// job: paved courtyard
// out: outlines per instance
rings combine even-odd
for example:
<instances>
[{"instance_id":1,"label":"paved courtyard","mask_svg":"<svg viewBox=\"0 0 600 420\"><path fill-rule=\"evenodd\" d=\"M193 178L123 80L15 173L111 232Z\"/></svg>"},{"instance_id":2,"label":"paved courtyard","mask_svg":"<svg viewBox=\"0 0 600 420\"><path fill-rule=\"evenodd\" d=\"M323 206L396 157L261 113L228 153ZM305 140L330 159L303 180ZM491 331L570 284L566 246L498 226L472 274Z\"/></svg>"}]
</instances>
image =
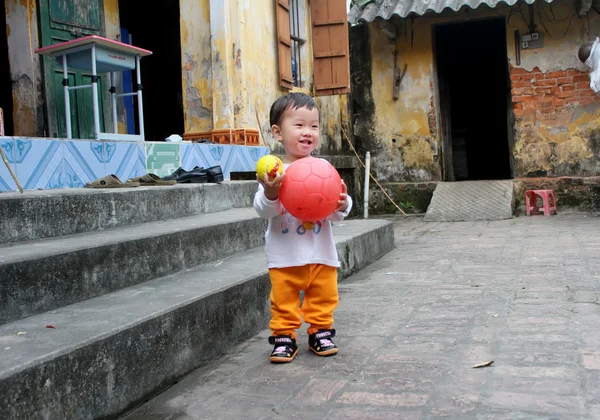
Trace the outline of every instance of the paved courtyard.
<instances>
[{"instance_id":1,"label":"paved courtyard","mask_svg":"<svg viewBox=\"0 0 600 420\"><path fill-rule=\"evenodd\" d=\"M340 284L341 302L335 317L340 353L332 358L320 358L308 352L306 332L300 334L301 350L298 358L289 365L269 364L268 331L226 352L223 358L193 373L128 416L127 420L246 419L482 419L600 419L600 216L567 214L551 217L518 218L499 222L455 223L426 223L420 218L396 219L396 249L384 258ZM474 370L473 365L494 361L491 366Z\"/></svg>"}]
</instances>

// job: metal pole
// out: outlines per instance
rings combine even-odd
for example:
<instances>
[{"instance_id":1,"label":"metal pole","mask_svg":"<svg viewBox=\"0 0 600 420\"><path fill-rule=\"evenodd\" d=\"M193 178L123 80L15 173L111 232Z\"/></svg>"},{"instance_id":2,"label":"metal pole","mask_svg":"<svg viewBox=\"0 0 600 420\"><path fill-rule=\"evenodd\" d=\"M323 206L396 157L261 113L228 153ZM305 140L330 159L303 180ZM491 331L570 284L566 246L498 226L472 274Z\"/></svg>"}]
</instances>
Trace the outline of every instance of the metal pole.
<instances>
[{"instance_id":1,"label":"metal pole","mask_svg":"<svg viewBox=\"0 0 600 420\"><path fill-rule=\"evenodd\" d=\"M142 87L141 80L140 61L140 57L138 54L136 57L136 64L137 86L138 105L139 123L139 130L142 141L145 141L144 122L143 108Z\"/></svg>"},{"instance_id":2,"label":"metal pole","mask_svg":"<svg viewBox=\"0 0 600 420\"><path fill-rule=\"evenodd\" d=\"M65 115L66 123L67 139L72 139L72 130L70 110L69 84L67 64L67 55L62 55L63 65L63 85L64 95L65 109L66 117Z\"/></svg>"},{"instance_id":3,"label":"metal pole","mask_svg":"<svg viewBox=\"0 0 600 420\"><path fill-rule=\"evenodd\" d=\"M98 98L99 100L97 81L96 56L96 47L94 43L91 50L92 62L92 89L93 105L94 127L95 138L97 141L100 137L100 124L99 109Z\"/></svg>"},{"instance_id":4,"label":"metal pole","mask_svg":"<svg viewBox=\"0 0 600 420\"><path fill-rule=\"evenodd\" d=\"M363 201L364 209L364 219L368 219L369 203L369 193L370 171L370 152L366 152L365 165L365 169L364 192L364 203Z\"/></svg>"},{"instance_id":5,"label":"metal pole","mask_svg":"<svg viewBox=\"0 0 600 420\"><path fill-rule=\"evenodd\" d=\"M110 76L111 80L111 93L112 107L113 125L113 129L115 134L118 134L118 124L117 107L116 82L116 74L115 72L111 72Z\"/></svg>"}]
</instances>

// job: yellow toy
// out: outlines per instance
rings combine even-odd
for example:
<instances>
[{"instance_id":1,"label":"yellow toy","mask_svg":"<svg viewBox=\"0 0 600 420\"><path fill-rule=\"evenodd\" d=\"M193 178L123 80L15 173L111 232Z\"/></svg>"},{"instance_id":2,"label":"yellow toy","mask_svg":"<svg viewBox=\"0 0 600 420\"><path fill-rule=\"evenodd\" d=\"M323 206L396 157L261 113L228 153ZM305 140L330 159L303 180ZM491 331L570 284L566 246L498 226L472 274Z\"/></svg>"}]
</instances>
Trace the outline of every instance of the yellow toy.
<instances>
[{"instance_id":1,"label":"yellow toy","mask_svg":"<svg viewBox=\"0 0 600 420\"><path fill-rule=\"evenodd\" d=\"M283 162L277 157L273 155L266 155L260 159L257 163L256 168L256 172L259 179L264 180L265 174L269 174L268 175L269 180L273 180L276 176L277 173L283 173Z\"/></svg>"}]
</instances>

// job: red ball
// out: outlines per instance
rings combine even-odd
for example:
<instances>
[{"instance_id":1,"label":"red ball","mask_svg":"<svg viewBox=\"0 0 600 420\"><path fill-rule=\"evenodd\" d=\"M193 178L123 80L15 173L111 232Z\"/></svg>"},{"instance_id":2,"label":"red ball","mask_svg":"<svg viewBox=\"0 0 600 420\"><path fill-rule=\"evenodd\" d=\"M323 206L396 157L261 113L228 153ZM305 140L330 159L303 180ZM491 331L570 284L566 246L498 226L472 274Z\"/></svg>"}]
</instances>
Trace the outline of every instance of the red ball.
<instances>
[{"instance_id":1,"label":"red ball","mask_svg":"<svg viewBox=\"0 0 600 420\"><path fill-rule=\"evenodd\" d=\"M316 221L324 219L330 215L337 209L342 189L342 183L339 173L330 163L322 159L307 157L292 163L285 171L285 176L279 194L280 201L285 209L293 216L302 221Z\"/></svg>"}]
</instances>

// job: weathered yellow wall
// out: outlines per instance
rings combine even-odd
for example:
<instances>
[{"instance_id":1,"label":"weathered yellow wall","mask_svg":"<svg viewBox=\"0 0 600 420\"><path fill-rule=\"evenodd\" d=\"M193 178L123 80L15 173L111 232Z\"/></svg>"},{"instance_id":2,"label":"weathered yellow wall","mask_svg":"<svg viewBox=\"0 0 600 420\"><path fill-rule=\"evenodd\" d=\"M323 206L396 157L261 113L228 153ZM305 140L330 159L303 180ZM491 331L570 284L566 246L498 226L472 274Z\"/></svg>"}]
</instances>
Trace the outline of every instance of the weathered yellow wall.
<instances>
[{"instance_id":1,"label":"weathered yellow wall","mask_svg":"<svg viewBox=\"0 0 600 420\"><path fill-rule=\"evenodd\" d=\"M279 96L285 92L279 88L279 83L277 55L277 33L275 17L275 2L268 0L255 0L254 4L248 1L240 0L241 7L240 18L242 18L240 43L236 48L235 54L236 60L235 66L238 73L243 73L245 86L241 85L241 76L235 86L238 90L235 97L236 121L237 126L257 127L255 108L258 112L264 134L270 132L268 117L269 105ZM245 89L244 96L240 93Z\"/></svg>"},{"instance_id":2,"label":"weathered yellow wall","mask_svg":"<svg viewBox=\"0 0 600 420\"><path fill-rule=\"evenodd\" d=\"M37 2L33 0L9 0L5 3L6 11L9 58L13 95L13 106L14 134L22 136L41 136L43 132L43 114L39 112L43 100L41 75L38 63L39 57L33 52L39 46L37 24Z\"/></svg>"},{"instance_id":3,"label":"weathered yellow wall","mask_svg":"<svg viewBox=\"0 0 600 420\"><path fill-rule=\"evenodd\" d=\"M119 0L104 0L104 27L105 31L104 36L107 38L121 41L120 30ZM127 133L126 113L123 99L117 99L118 129L119 133ZM104 121L112 132L112 108L110 94L103 92L104 98ZM122 77L121 73L117 73L116 80L117 91L120 92L122 89ZM106 84L110 81L109 77L105 75Z\"/></svg>"},{"instance_id":4,"label":"weathered yellow wall","mask_svg":"<svg viewBox=\"0 0 600 420\"><path fill-rule=\"evenodd\" d=\"M268 118L270 106L279 96L287 92L279 87L277 44L277 36L275 2L271 0L237 0L242 4L244 23L241 27L242 51L236 51L236 57L240 57L241 65L245 78L244 85L246 95L236 95L235 106L237 116L239 111L240 119L236 118L236 124L257 128L255 108L260 116L262 130L271 145L276 146L274 139L270 135L270 128ZM342 123L348 121L347 108L347 95L315 98L321 114L321 142L317 152L323 154L334 154L340 150L342 139L341 129ZM305 82L303 88L299 90L312 95L312 49L309 1L304 0L306 13L305 26L308 41L302 52L301 69Z\"/></svg>"},{"instance_id":5,"label":"weathered yellow wall","mask_svg":"<svg viewBox=\"0 0 600 420\"><path fill-rule=\"evenodd\" d=\"M600 19L598 14L592 10L587 17L579 18L575 16L571 18L570 23L568 17L573 15L576 11L578 2L574 0L568 0L560 2L553 2L552 10L557 20L564 20L559 23L553 23L543 22L552 35L545 34L544 49L521 50L521 65L517 66L515 56L514 28L518 28L521 34L528 33L527 26L521 17L514 14L511 17L510 25L507 24L507 42L509 63L513 66L531 71L536 67L544 73L551 71L566 69L579 69L587 72L587 67L580 62L577 57L577 52L582 43L586 42L590 36L593 37L597 35L600 28ZM536 16L536 30L546 32L545 28L539 24L539 20ZM549 5L543 4L544 14L549 13ZM509 9L505 9L501 14L508 17ZM525 17L529 16L524 6ZM591 28L591 36L586 34ZM590 24L588 29L588 19Z\"/></svg>"},{"instance_id":6,"label":"weathered yellow wall","mask_svg":"<svg viewBox=\"0 0 600 420\"><path fill-rule=\"evenodd\" d=\"M276 150L278 146L270 134L269 109L274 100L287 92L279 86L275 2L271 0L224 0L218 5L227 11L229 18L225 25L219 22L210 22L211 16L220 18L220 14L210 8L211 0L181 0L183 67L183 79L185 102L186 132L202 132L225 128L258 128L257 111L263 135L271 147ZM349 120L346 96L316 98L321 114L322 139L320 153L329 154L338 152L342 144L341 123ZM312 80L312 54L310 38L310 15L305 19L308 42L303 52L302 73L306 80L304 92L311 94ZM304 2L308 13L308 0ZM231 102L232 112L228 109Z\"/></svg>"},{"instance_id":7,"label":"weathered yellow wall","mask_svg":"<svg viewBox=\"0 0 600 420\"><path fill-rule=\"evenodd\" d=\"M105 28L105 36L110 39L120 39L120 33L119 10L119 0L104 0L104 6Z\"/></svg>"},{"instance_id":8,"label":"weathered yellow wall","mask_svg":"<svg viewBox=\"0 0 600 420\"><path fill-rule=\"evenodd\" d=\"M395 41L391 41L375 22L368 25L372 58L372 92L375 109L374 118L374 135L367 147L375 149L374 169L383 180L400 181L441 180L441 148L438 130L439 106L436 89L437 84L433 51L433 25L494 17L509 17L510 7L502 6L494 10L484 9L452 12L415 18L411 26L411 20L398 20L399 34ZM539 118L532 121L516 120L516 143L513 152L516 163L516 176L521 176L538 166L550 173L562 174L569 170L568 165L559 168L562 163L575 164L575 160L585 160L590 173L599 168L598 159L591 159L594 140L591 140L600 122L597 113L598 105L581 102L563 104L572 111L560 120L540 123ZM588 20L574 17L568 30L569 20L556 24L544 23L555 37L566 35L561 39L554 39L546 33L544 49L521 50L521 68L529 72L535 70L542 73L564 70L587 71L586 67L578 61L576 53L580 45L588 39L587 31L596 34L600 33L600 16L592 11ZM527 32L527 26L520 15L513 12L509 26L507 22L507 52L511 68L517 67L515 60L514 28L518 27L522 35ZM408 66L398 101L392 98L394 47L398 48L398 67ZM553 4L553 10L558 20L575 12L575 0ZM537 30L547 32L538 22ZM536 147L527 147L530 142L536 143Z\"/></svg>"},{"instance_id":9,"label":"weathered yellow wall","mask_svg":"<svg viewBox=\"0 0 600 420\"><path fill-rule=\"evenodd\" d=\"M213 104L213 129L229 129L234 128L234 110L233 99L235 94L233 86L234 68L233 45L235 41L234 31L238 29L232 26L237 24L237 18L232 18L232 14L237 14L237 0L211 0L210 5L211 57Z\"/></svg>"},{"instance_id":10,"label":"weathered yellow wall","mask_svg":"<svg viewBox=\"0 0 600 420\"><path fill-rule=\"evenodd\" d=\"M212 107L213 109L212 88L210 16L209 0L180 0L182 64L182 79L185 116L185 132L208 132L213 128Z\"/></svg>"},{"instance_id":11,"label":"weathered yellow wall","mask_svg":"<svg viewBox=\"0 0 600 420\"><path fill-rule=\"evenodd\" d=\"M372 73L372 90L375 108L376 149L381 150L375 163L378 174L384 179L399 180L403 178L413 180L429 180L439 178L437 133L432 131L429 125L429 115L433 110L431 102L433 95L433 55L430 23L426 21L417 21L414 28L415 34L411 46L411 40L401 36L391 41L386 34L374 25L371 32L371 48L373 52ZM398 100L393 99L394 49L398 51L397 66L403 69L406 64L406 73L402 81Z\"/></svg>"}]
</instances>

